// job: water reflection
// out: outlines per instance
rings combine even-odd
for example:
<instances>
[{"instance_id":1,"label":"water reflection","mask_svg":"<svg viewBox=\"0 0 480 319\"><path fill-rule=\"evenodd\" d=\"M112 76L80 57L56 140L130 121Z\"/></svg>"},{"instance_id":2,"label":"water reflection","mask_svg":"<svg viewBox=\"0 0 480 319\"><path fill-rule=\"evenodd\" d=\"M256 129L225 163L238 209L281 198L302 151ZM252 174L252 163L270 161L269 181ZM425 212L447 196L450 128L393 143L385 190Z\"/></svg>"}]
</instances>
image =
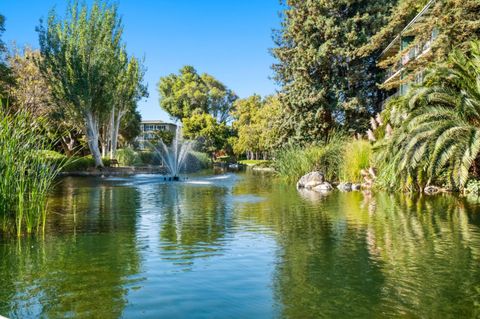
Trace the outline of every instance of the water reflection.
<instances>
[{"instance_id":1,"label":"water reflection","mask_svg":"<svg viewBox=\"0 0 480 319\"><path fill-rule=\"evenodd\" d=\"M159 177L147 177L108 179L65 179L52 197L50 207L52 211L45 238L0 239L0 314L14 318L37 317L89 317L110 318L123 317L230 318L238 317L329 318L343 317L366 318L414 317L437 318L475 317L479 315L480 267L480 224L479 205L453 196L413 197L385 194L335 193L319 198L306 197L269 176L248 174L194 177L184 183L166 183Z\"/></svg>"},{"instance_id":2,"label":"water reflection","mask_svg":"<svg viewBox=\"0 0 480 319\"><path fill-rule=\"evenodd\" d=\"M53 212L49 229L56 234L49 233L43 238L26 238L13 242L1 242L0 250L0 312L13 318L27 318L42 317L46 318L81 317L116 318L120 316L127 302L128 285L132 284L137 280L129 277L139 272L140 264L135 235L135 210L138 203L138 192L131 188L113 188L107 185L82 185L80 180L67 180L63 181L58 193L53 196L51 206Z\"/></svg>"}]
</instances>

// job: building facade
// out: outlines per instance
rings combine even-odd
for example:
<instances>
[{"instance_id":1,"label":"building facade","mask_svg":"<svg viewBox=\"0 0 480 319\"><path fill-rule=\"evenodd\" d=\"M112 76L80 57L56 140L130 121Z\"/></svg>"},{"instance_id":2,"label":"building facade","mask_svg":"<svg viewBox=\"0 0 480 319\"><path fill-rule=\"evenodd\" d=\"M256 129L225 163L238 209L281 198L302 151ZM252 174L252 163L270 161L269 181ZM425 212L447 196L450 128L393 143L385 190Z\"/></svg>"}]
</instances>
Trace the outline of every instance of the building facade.
<instances>
[{"instance_id":1,"label":"building facade","mask_svg":"<svg viewBox=\"0 0 480 319\"><path fill-rule=\"evenodd\" d=\"M412 47L412 44L415 40L415 27L424 21L431 13L435 0L431 0L427 4L407 25L383 51L380 55L379 59L379 63L398 55L403 52L396 64L387 69L384 79L382 83L384 87L388 87L389 96L383 101L383 107L392 98L406 95L413 83L422 83L424 76L424 69L418 71L412 76L411 71L407 71L407 65L415 60L419 60L428 55L432 48L432 44L437 38L439 33L438 29L434 28L428 40L422 43L418 43ZM410 49L405 52L408 47Z\"/></svg>"},{"instance_id":2,"label":"building facade","mask_svg":"<svg viewBox=\"0 0 480 319\"><path fill-rule=\"evenodd\" d=\"M158 137L157 133L160 131L169 131L174 134L176 133L177 125L172 123L168 123L158 120L147 120L140 123L141 132L137 140L140 149L145 149L151 141L156 139Z\"/></svg>"}]
</instances>

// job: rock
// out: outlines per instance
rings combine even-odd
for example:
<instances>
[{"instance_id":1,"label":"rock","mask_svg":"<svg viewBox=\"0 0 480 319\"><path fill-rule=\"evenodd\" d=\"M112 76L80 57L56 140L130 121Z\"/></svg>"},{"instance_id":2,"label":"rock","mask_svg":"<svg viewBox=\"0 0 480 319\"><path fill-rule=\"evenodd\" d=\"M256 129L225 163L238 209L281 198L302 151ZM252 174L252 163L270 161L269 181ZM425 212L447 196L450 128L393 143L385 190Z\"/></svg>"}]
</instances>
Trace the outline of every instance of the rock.
<instances>
[{"instance_id":1,"label":"rock","mask_svg":"<svg viewBox=\"0 0 480 319\"><path fill-rule=\"evenodd\" d=\"M332 185L331 184L327 182L324 182L313 188L314 191L322 193L326 193L332 191L333 189Z\"/></svg>"},{"instance_id":2,"label":"rock","mask_svg":"<svg viewBox=\"0 0 480 319\"><path fill-rule=\"evenodd\" d=\"M315 187L319 185L325 181L323 173L316 171L317 172L312 172L307 174L300 178L300 179L297 183L297 188L306 188L307 184L311 187Z\"/></svg>"},{"instance_id":3,"label":"rock","mask_svg":"<svg viewBox=\"0 0 480 319\"><path fill-rule=\"evenodd\" d=\"M431 185L424 188L424 193L430 195L436 194L440 192L440 188L436 186Z\"/></svg>"},{"instance_id":4,"label":"rock","mask_svg":"<svg viewBox=\"0 0 480 319\"><path fill-rule=\"evenodd\" d=\"M304 188L309 189L311 189L323 183L316 181L310 181L308 182L304 185Z\"/></svg>"},{"instance_id":5,"label":"rock","mask_svg":"<svg viewBox=\"0 0 480 319\"><path fill-rule=\"evenodd\" d=\"M348 192L352 191L352 184L348 182L346 183L340 183L337 187L340 191L344 192Z\"/></svg>"},{"instance_id":6,"label":"rock","mask_svg":"<svg viewBox=\"0 0 480 319\"><path fill-rule=\"evenodd\" d=\"M355 191L360 191L361 189L361 185L359 184L352 184L352 190Z\"/></svg>"}]
</instances>

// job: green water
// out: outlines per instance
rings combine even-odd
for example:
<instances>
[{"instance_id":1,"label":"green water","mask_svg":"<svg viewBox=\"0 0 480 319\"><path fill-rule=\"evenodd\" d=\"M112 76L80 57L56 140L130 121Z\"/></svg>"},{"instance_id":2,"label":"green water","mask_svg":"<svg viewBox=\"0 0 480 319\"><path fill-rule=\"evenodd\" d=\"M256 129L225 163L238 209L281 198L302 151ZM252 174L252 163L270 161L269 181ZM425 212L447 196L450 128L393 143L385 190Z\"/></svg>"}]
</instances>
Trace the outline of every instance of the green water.
<instances>
[{"instance_id":1,"label":"green water","mask_svg":"<svg viewBox=\"0 0 480 319\"><path fill-rule=\"evenodd\" d=\"M184 183L167 183L157 176L140 176L128 178L65 178L51 198L49 220L44 238L0 239L0 314L12 318L344 318L474 318L480 314L480 205L452 196L417 198L381 193L371 195L335 192L326 197L297 193L295 189L264 175L242 174L194 176Z\"/></svg>"}]
</instances>

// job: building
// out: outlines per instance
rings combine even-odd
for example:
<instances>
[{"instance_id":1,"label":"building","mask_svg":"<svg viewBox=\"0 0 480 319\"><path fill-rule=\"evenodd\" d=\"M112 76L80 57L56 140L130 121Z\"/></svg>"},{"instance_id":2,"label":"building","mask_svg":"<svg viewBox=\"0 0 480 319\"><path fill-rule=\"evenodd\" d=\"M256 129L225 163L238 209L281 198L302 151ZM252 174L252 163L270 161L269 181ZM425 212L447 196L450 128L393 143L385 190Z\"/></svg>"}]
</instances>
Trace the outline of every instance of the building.
<instances>
[{"instance_id":1,"label":"building","mask_svg":"<svg viewBox=\"0 0 480 319\"><path fill-rule=\"evenodd\" d=\"M172 123L168 123L158 120L147 120L140 123L141 132L137 140L140 149L146 148L149 142L157 138L158 137L157 132L162 131L169 131L175 134L178 125Z\"/></svg>"},{"instance_id":2,"label":"building","mask_svg":"<svg viewBox=\"0 0 480 319\"><path fill-rule=\"evenodd\" d=\"M413 61L421 59L431 51L432 44L437 38L439 33L437 29L433 29L430 38L423 43L417 44L411 48L412 43L415 39L415 27L424 21L431 13L435 0L431 0L427 4L407 25L383 51L380 55L379 59L379 63L399 54L411 46L408 51L401 55L397 63L393 66L386 70L386 74L382 84L386 87L390 84L399 82L399 85L394 85L389 90L389 95L383 103L384 106L391 98L405 95L409 90L413 83L422 83L424 76L424 71L420 71L411 79L401 82L412 75L406 70L406 66Z\"/></svg>"}]
</instances>

